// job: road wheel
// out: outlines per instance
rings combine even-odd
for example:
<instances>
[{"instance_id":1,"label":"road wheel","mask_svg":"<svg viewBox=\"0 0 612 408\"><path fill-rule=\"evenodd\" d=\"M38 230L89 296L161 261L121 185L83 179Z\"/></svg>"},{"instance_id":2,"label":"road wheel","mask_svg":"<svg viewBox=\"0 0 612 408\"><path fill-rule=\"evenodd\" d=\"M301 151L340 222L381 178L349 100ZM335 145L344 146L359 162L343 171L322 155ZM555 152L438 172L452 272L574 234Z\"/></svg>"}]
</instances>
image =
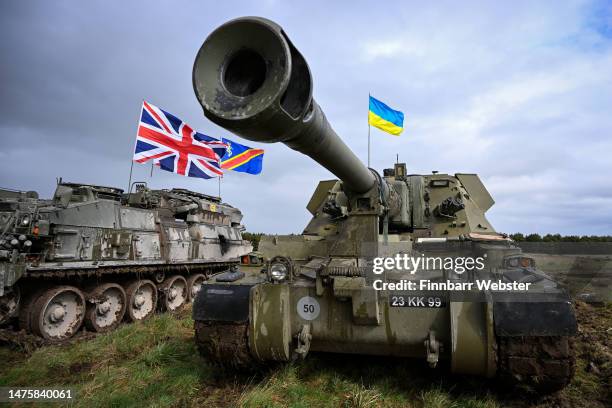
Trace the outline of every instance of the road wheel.
<instances>
[{"instance_id":1,"label":"road wheel","mask_svg":"<svg viewBox=\"0 0 612 408\"><path fill-rule=\"evenodd\" d=\"M67 339L73 336L79 329L83 321L86 309L85 300L83 294L78 288L70 286L56 286L48 289L42 293L40 297L35 301L31 311L30 324L33 333L52 341L59 341Z\"/></svg>"},{"instance_id":2,"label":"road wheel","mask_svg":"<svg viewBox=\"0 0 612 408\"><path fill-rule=\"evenodd\" d=\"M32 333L31 319L33 306L37 299L41 296L44 289L40 288L30 291L29 291L22 295L20 302L20 306L18 314L19 328L29 333Z\"/></svg>"},{"instance_id":3,"label":"road wheel","mask_svg":"<svg viewBox=\"0 0 612 408\"><path fill-rule=\"evenodd\" d=\"M160 291L162 294L162 301L161 306L162 310L171 312L176 310L187 302L188 298L187 282L183 276L177 275L173 275L164 280L160 286Z\"/></svg>"},{"instance_id":4,"label":"road wheel","mask_svg":"<svg viewBox=\"0 0 612 408\"><path fill-rule=\"evenodd\" d=\"M196 275L189 276L187 280L188 296L188 301L193 302L197 294L200 290L202 285L207 279L204 274L194 274Z\"/></svg>"},{"instance_id":5,"label":"road wheel","mask_svg":"<svg viewBox=\"0 0 612 408\"><path fill-rule=\"evenodd\" d=\"M132 282L128 285L126 290L127 300L127 304L126 315L128 320L133 322L143 320L151 316L155 311L157 303L157 287L151 280L137 280Z\"/></svg>"},{"instance_id":6,"label":"road wheel","mask_svg":"<svg viewBox=\"0 0 612 408\"><path fill-rule=\"evenodd\" d=\"M98 286L89 293L85 321L86 327L91 330L97 332L106 332L115 328L121 321L125 315L126 307L126 292L120 285L113 283L105 283Z\"/></svg>"}]
</instances>

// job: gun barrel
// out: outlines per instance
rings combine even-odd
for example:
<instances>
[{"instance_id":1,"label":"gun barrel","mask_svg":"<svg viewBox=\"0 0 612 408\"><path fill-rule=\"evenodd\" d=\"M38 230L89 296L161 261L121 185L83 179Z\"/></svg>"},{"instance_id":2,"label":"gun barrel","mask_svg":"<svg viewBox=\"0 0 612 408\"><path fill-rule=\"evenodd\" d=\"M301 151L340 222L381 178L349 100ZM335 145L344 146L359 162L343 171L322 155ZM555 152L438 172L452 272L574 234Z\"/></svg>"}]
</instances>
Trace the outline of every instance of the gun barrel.
<instances>
[{"instance_id":1,"label":"gun barrel","mask_svg":"<svg viewBox=\"0 0 612 408\"><path fill-rule=\"evenodd\" d=\"M375 182L374 176L346 145L332 129L319 105L312 99L312 78L308 64L286 35L280 26L269 20L257 17L245 17L229 21L212 32L204 42L195 59L193 70L193 84L194 90L207 118L230 131L252 141L272 143L281 141L291 148L309 156L342 180L346 188L357 193L363 193L371 189Z\"/></svg>"}]
</instances>

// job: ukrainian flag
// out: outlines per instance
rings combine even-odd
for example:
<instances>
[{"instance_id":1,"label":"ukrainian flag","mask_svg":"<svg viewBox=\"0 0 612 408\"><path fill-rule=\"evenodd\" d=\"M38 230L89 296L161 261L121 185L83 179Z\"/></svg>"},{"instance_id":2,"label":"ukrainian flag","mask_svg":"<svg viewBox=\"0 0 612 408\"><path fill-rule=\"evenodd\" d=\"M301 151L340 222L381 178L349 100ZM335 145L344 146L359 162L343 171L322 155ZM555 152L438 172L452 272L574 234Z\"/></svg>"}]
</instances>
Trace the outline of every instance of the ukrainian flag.
<instances>
[{"instance_id":1,"label":"ukrainian flag","mask_svg":"<svg viewBox=\"0 0 612 408\"><path fill-rule=\"evenodd\" d=\"M398 136L403 130L404 113L394 110L382 102L370 96L369 99L369 106L368 123L373 126L390 134Z\"/></svg>"}]
</instances>

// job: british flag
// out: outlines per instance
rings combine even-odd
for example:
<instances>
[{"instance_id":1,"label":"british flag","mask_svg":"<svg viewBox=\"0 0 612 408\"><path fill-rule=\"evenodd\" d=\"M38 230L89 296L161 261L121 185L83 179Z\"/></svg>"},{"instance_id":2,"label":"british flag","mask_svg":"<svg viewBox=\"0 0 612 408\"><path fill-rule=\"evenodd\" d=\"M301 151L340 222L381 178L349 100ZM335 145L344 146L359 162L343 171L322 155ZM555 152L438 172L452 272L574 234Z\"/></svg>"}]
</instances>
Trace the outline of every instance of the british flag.
<instances>
[{"instance_id":1,"label":"british flag","mask_svg":"<svg viewBox=\"0 0 612 408\"><path fill-rule=\"evenodd\" d=\"M220 161L227 149L227 145L219 140L195 131L187 124L171 114L143 100L142 108L133 160L139 163L143 163L151 160L162 169L168 171L182 175L207 179L222 176L223 172L221 168Z\"/></svg>"}]
</instances>

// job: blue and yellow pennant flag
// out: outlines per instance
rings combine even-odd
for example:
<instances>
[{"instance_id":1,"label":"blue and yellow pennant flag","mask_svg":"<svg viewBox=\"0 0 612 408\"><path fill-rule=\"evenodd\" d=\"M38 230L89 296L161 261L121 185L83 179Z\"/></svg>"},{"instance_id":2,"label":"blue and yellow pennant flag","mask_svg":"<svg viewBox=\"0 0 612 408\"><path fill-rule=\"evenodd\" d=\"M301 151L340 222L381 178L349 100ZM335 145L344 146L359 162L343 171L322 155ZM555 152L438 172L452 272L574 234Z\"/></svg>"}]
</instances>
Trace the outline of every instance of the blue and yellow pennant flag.
<instances>
[{"instance_id":1,"label":"blue and yellow pennant flag","mask_svg":"<svg viewBox=\"0 0 612 408\"><path fill-rule=\"evenodd\" d=\"M373 126L379 129L396 136L400 135L403 130L404 113L392 109L384 103L370 96L369 99L369 104L368 123Z\"/></svg>"},{"instance_id":2,"label":"blue and yellow pennant flag","mask_svg":"<svg viewBox=\"0 0 612 408\"><path fill-rule=\"evenodd\" d=\"M222 141L228 145L225 155L221 158L221 165L222 169L248 173L249 174L259 174L262 170L264 150L262 149L253 148L237 143L223 137Z\"/></svg>"}]
</instances>

